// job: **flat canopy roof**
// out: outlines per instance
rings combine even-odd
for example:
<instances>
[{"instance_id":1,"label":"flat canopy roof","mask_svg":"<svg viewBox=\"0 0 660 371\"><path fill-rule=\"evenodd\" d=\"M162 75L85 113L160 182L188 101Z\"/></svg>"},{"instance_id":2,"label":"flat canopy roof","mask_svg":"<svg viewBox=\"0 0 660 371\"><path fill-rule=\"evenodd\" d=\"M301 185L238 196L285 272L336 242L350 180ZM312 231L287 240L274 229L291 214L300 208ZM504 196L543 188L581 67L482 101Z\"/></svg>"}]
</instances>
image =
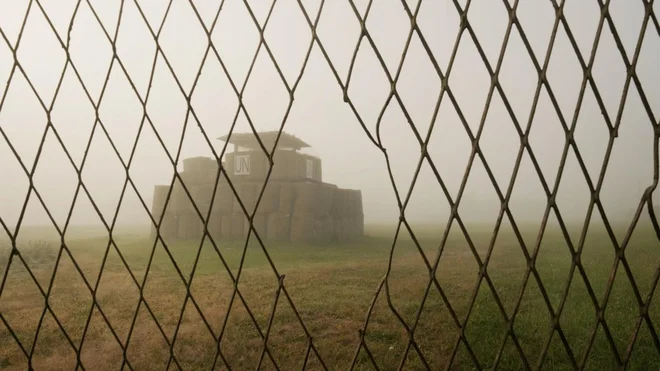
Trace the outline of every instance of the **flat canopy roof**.
<instances>
[{"instance_id":1,"label":"flat canopy roof","mask_svg":"<svg viewBox=\"0 0 660 371\"><path fill-rule=\"evenodd\" d=\"M227 141L229 134L218 138L220 140L242 147L256 150L261 148L253 132L248 132L246 133L232 133L231 138ZM298 150L302 148L310 147L311 146L293 135L282 132L278 142L278 147L292 148ZM265 132L258 132L259 137L266 148L268 150L272 149L279 132L277 131L269 131Z\"/></svg>"}]
</instances>

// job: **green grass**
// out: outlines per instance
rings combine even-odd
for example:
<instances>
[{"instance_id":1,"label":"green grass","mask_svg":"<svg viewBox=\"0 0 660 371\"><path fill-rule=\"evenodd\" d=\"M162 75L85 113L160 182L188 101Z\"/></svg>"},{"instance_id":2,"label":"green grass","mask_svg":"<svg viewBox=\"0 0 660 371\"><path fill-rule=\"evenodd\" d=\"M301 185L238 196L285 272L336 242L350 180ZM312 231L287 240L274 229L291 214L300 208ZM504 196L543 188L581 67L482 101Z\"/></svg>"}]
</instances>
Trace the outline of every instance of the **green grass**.
<instances>
[{"instance_id":1,"label":"green grass","mask_svg":"<svg viewBox=\"0 0 660 371\"><path fill-rule=\"evenodd\" d=\"M388 268L394 230L388 226L370 226L364 240L344 245L314 245L267 243L268 253L280 273L285 275L284 284L326 365L331 369L348 369L360 342L359 332L377 289ZM364 338L380 369L397 369L408 343L408 335L390 307L409 325L418 317L414 339L432 370L448 368L460 332L438 291L432 286L420 314L420 305L429 281L429 272L409 234L403 231L394 251L387 287L378 295ZM575 270L559 322L576 361L581 362L596 327L595 338L587 358L586 369L603 370L618 368L604 328L597 325L596 311L579 271ZM536 279L530 276L512 329L531 368L537 367L543 350L547 347L543 370L573 369L559 335L551 330L552 320ZM481 368L492 368L499 349L504 344L498 367L505 370L525 368L512 338L506 338L508 327L485 278L481 284L463 334ZM243 258L244 241L224 241L217 246L234 276L238 275L240 262L244 259L239 288L260 328L265 332L279 283L257 241L251 241ZM435 275L460 323L464 321L479 277L477 262L456 225L450 232ZM189 291L216 336L222 329L233 287L228 275L212 244L204 243ZM166 251L158 244L142 293L168 338L172 339L187 293ZM95 297L119 338L125 343L140 295L117 253L110 249ZM0 303L0 311L29 352L45 300L20 264L14 261ZM78 347L92 304L91 295L67 255L62 256L48 303ZM528 265L514 235L504 226L495 243L487 272L508 317L512 316ZM224 329L221 351L233 369L255 369L262 351L262 340L241 301L236 298ZM268 342L272 356L283 370L300 369L307 349L307 338L285 296L280 294ZM625 355L639 316L639 307L623 266L619 264L605 312L606 327L620 355ZM187 302L173 352L183 369L209 369L215 357L215 342L191 301ZM543 287L554 312L560 307L572 260L561 232L549 229L544 235L536 264ZM141 306L128 348L128 358L134 369L164 369L169 357L168 346L145 307ZM633 235L625 255L642 298L646 301L660 258L660 244L650 228L640 225ZM614 262L613 246L604 230L589 228L582 257L583 265L597 301L602 304ZM121 366L122 351L95 308L80 355L87 369L112 369ZM37 339L33 365L37 369L64 369L75 364L75 354L48 313ZM95 286L108 239L81 233L67 243L90 285ZM132 233L114 237L120 250L140 284L145 276L153 243ZM643 321L630 360L630 370L658 369L660 354L646 325ZM54 263L52 251L32 250L27 237L18 246L43 288L47 291ZM5 369L25 369L26 360L4 326L0 325L0 365ZM186 279L190 277L200 242L185 241L167 243L179 270ZM432 265L443 231L417 226L414 232ZM486 257L492 229L482 226L467 226L480 259ZM450 368L459 370L476 368L466 347L460 343ZM405 369L425 369L414 348L409 349ZM374 369L364 349L357 356L356 370ZM655 296L648 312L655 327L660 316L660 304ZM533 228L523 228L523 240L533 249L537 231ZM318 360L311 356L308 369L321 369ZM267 356L263 360L262 369L273 369ZM50 239L51 249L56 252L59 245ZM43 234L35 234L40 240L49 241Z\"/></svg>"}]
</instances>

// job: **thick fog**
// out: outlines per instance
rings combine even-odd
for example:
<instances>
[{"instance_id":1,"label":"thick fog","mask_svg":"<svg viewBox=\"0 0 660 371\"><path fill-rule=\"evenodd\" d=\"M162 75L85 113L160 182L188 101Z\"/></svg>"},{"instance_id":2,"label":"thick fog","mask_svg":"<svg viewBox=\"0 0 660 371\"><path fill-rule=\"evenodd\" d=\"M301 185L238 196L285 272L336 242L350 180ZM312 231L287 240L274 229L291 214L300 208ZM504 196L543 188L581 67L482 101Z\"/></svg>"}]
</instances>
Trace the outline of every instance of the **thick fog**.
<instances>
[{"instance_id":1,"label":"thick fog","mask_svg":"<svg viewBox=\"0 0 660 371\"><path fill-rule=\"evenodd\" d=\"M99 104L98 115L123 161L130 164L129 175L149 208L154 185L171 183L174 169L165 151L181 162L189 156L212 156L207 138L219 155L224 143L216 139L227 134L238 111L234 132L249 132L248 118L238 107L238 98L213 51L204 59L209 40L188 0L174 0L158 38L162 53L153 64L157 45L133 0L120 1L90 0L96 16L86 1L64 0L40 1L51 22L44 17L39 4L33 3L15 55L23 70L16 68L13 53L30 0L0 1L0 127L33 177L34 185L59 226L63 228L73 204L79 178L52 130L45 131L49 119L78 168L86 155L81 178L108 224L112 223L127 175L100 125L96 127L88 149L96 112L70 63L62 75L69 56L92 101ZM322 51L313 45L283 130L304 140L323 161L323 180L345 188L362 189L365 223L395 223L400 215L382 152L369 139L349 105ZM609 220L628 224L653 176L653 127L635 86L631 82L600 194ZM628 59L632 59L640 32L645 33L636 70L656 120L660 115L660 38L652 21L642 31L643 1L613 0L609 8ZM210 37L236 87L241 90L259 42L259 33L243 1L226 0ZM441 81L416 33L410 42L396 88L415 127L424 139L435 112ZM311 41L311 32L297 1L278 0L263 35L289 87L295 85ZM287 110L290 97L267 50L262 46L241 99L256 130L279 130ZM438 108L428 150L453 199L463 179L472 145L447 94ZM491 80L476 47L466 30L454 60L448 83L474 136L480 124ZM365 37L356 58L347 94L372 137L391 87L377 57ZM521 140L497 90L489 108L479 144L503 194L507 191ZM26 203L23 225L43 225L51 222L33 192L27 200L29 180L4 138L0 135L0 218L13 230ZM405 197L420 159L421 148L397 100L393 98L381 117L380 132L401 197ZM317 33L338 76L345 83L361 27L348 0L325 1ZM539 76L516 29L512 31L498 78L520 126L526 128ZM370 8L366 26L390 74L395 77L410 29L410 20L399 0L376 0ZM549 189L553 189L566 136L549 96L543 87L533 119L529 141ZM583 73L563 26L559 27L546 75L567 126L573 122ZM461 21L452 1L423 1L416 21L441 70L446 73ZM575 138L592 183L598 182L610 134L592 89L588 85L577 120ZM604 25L592 73L612 124L617 121L627 70L608 25ZM480 0L472 2L467 17L493 70L496 66L509 17L503 2ZM451 209L432 170L425 160L405 214L412 222L445 224ZM465 220L493 223L501 205L481 161L476 158L458 211ZM509 204L517 221L539 224L547 199L537 173L525 151ZM584 174L570 149L556 200L564 219L583 223L590 197ZM555 16L550 0L520 1L517 15L540 64L544 61ZM595 1L568 1L563 11L585 62L589 60L601 11ZM129 183L115 222L120 225L148 224L146 212ZM71 225L100 225L100 220L85 193L79 192L71 217ZM139 0L139 5L154 34L159 31L168 0ZM193 0L207 29L213 25L220 0ZM271 1L249 1L254 17L263 26ZM130 157L144 116L140 99L146 100L146 112L166 147L162 146L147 121L141 129L134 154ZM313 22L320 6L318 1L302 1ZM114 38L120 18L116 44L117 61L111 64L114 50L107 37ZM368 1L355 1L357 10L363 15ZM185 96L193 89L189 113ZM33 168L41 141L44 145ZM68 55L58 39L68 45Z\"/></svg>"}]
</instances>

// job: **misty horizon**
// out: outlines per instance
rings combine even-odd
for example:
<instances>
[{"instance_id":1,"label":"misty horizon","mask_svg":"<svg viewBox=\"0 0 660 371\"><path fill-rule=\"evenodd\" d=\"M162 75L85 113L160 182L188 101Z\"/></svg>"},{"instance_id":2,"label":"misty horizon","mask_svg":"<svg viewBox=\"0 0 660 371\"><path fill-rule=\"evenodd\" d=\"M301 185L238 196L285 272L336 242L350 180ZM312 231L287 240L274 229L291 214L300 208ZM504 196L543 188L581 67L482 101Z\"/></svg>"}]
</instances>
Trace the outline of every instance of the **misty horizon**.
<instances>
[{"instance_id":1,"label":"misty horizon","mask_svg":"<svg viewBox=\"0 0 660 371\"><path fill-rule=\"evenodd\" d=\"M167 60L160 53L154 65L155 44L134 2L125 2L116 44L117 54L129 78L116 60L108 75L113 50L89 6L82 2L72 26L69 50L73 63L93 101L97 103L108 77L98 114L124 163L130 158L143 114L140 101L150 91L145 110L173 159L179 151L178 171L184 158L212 155L200 126L218 154L224 145L217 137L227 134L238 111L238 99L213 52L205 60L190 100L195 115L186 115L187 103L180 89L190 93L209 43L193 9L186 1L175 0L158 39ZM399 211L382 153L371 142L351 110L323 54L316 44L312 49L283 130L311 144L309 152L323 159L323 181L345 188L362 190L365 224L395 224L399 219ZM90 137L95 111L71 66L67 67L54 104L53 100L67 58L40 9L33 5L16 56L46 107L52 106L51 121L78 168L91 141L81 177L107 223L112 223L126 175L100 125ZM653 128L635 87L630 85L600 196L610 223L629 223L653 177ZM0 126L30 171L48 120L43 107L18 69L6 87L14 61L6 41L0 42ZM423 139L427 134L442 85L418 36L413 36L396 86L408 114ZM235 85L240 91L260 36L243 2L226 1L211 37ZM444 94L427 148L454 201L463 177L472 145L449 98ZM312 37L308 24L296 2L277 2L264 35L289 88L296 82ZM257 132L280 129L290 97L267 51L262 46L241 99ZM50 129L32 179L58 226L62 229L74 200L78 175ZM464 31L448 83L473 134L477 133L491 80L470 35ZM485 121L480 146L502 193L506 193L521 141L501 97L496 90ZM348 94L366 128L376 138L376 123L391 89L378 59L364 39L353 68ZM379 135L390 159L396 185L404 200L420 157L420 147L401 108L393 98L382 116ZM522 130L527 126L538 75L515 27L510 37L498 78ZM361 27L347 2L325 2L317 34L344 84ZM528 139L549 189L553 187L566 137L546 89L542 88ZM381 1L372 5L366 25L391 75L396 74L411 24L399 1ZM566 32L559 28L546 75L567 125L571 126L583 74ZM154 185L171 183L174 169L152 129L145 122L128 172L144 202L150 208ZM597 183L610 134L591 87L587 86L576 125L575 140L592 182ZM622 58L607 26L603 28L592 73L612 124L616 121L626 76ZM424 2L417 21L442 71L446 73L460 19L452 5ZM424 162L405 214L410 223L445 226L451 209L429 165ZM501 204L479 158L472 167L458 211L464 221L494 225ZM509 205L517 223L539 225L548 200L525 150ZM0 139L0 170L5 180L0 183L0 218L13 229L25 204L29 181L4 139ZM476 2L467 14L491 67L496 65L509 16L501 3ZM584 174L570 148L557 196L557 205L567 224L583 223L590 197ZM533 50L542 65L555 17L550 2L522 2L516 12ZM599 14L596 3L568 2L564 10L584 61L589 60ZM658 38L645 37L636 71L656 117L660 109L660 84L649 83L660 79ZM621 1L609 5L627 56L633 55L644 10ZM130 183L115 222L119 225L146 225L151 222ZM18 37L26 2L0 3L0 26L11 44ZM67 42L68 26L77 2L42 2L61 40ZM71 216L70 225L102 225L98 215L81 189ZM118 3L90 1L111 38L117 27ZM49 219L33 193L28 201L22 225L49 225ZM159 1L139 4L155 33L166 9ZM214 1L195 1L205 26L210 28L218 8ZM270 4L250 4L257 20L263 24ZM251 131L246 115L240 111L233 133ZM304 2L310 18L314 21L319 1ZM187 117L187 127L180 149L179 144ZM361 1L357 9L363 12L366 2ZM596 209L591 222L601 217ZM651 22L644 32L653 34Z\"/></svg>"}]
</instances>

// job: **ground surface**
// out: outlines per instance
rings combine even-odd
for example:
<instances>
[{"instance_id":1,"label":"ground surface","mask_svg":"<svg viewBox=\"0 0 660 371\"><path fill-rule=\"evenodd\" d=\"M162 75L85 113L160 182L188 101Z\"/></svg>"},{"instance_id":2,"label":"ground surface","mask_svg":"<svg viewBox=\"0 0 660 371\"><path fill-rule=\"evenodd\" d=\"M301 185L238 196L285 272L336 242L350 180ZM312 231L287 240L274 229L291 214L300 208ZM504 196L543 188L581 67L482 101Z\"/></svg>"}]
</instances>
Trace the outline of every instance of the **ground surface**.
<instances>
[{"instance_id":1,"label":"ground surface","mask_svg":"<svg viewBox=\"0 0 660 371\"><path fill-rule=\"evenodd\" d=\"M81 361L87 370L119 369L123 353L114 335L124 343L131 332L126 354L133 370L165 369L171 356L161 329L171 343L176 330L174 357L182 369L210 369L217 354L214 337L220 333L234 287L212 244L204 243L189 291L194 299L184 303L187 291L178 273L189 280L200 242L171 243L170 248L178 266L178 272L161 246L156 249L142 294L149 306L142 305L134 318L140 295L134 281L143 282L153 244L138 234L118 234L114 239L134 275L133 279L114 249L110 250L99 282L99 272L106 250L107 238L95 237L98 231L79 231L66 241L92 289L97 285L96 298L103 312L92 308L92 295L66 253L61 258L50 290L49 305L77 348L82 342ZM363 327L365 316L388 266L393 228L370 226L368 239L347 245L319 246L268 244L269 252L279 272L286 275L285 286L328 369L349 369L360 341L358 330ZM77 360L74 352L50 313L46 312L33 350L35 332L44 309L44 298L25 268L14 258L0 301L0 312L33 360L34 369L71 369ZM558 333L551 336L551 317L534 276L524 291L513 329L531 368L536 367L545 344L549 342L543 370L573 369ZM391 303L403 320L414 324L430 275L416 247L406 234L394 251L388 287ZM460 322L466 317L479 272L475 259L457 228L451 229L436 275ZM431 369L446 369L460 331L437 290L432 286L417 324L414 338ZM486 282L482 282L464 333L481 368L492 368L508 327ZM408 343L407 333L389 307L384 287L374 307L364 340L381 370L397 369ZM265 332L279 283L258 244L249 244L238 286L259 327ZM517 240L506 226L496 241L487 271L509 317L516 306L527 265ZM583 280L576 269L560 319L561 328L577 362L581 362L597 323L596 311ZM222 354L233 370L256 369L262 350L262 340L240 299L236 298L223 331ZM281 293L269 334L268 349L282 370L301 369L309 341L285 297ZM639 317L639 307L625 271L619 265L604 316L619 355L625 354ZM560 307L572 260L560 230L548 230L543 237L536 266L554 311ZM626 255L642 299L646 300L660 259L660 244L649 227L642 225L633 233ZM614 250L604 229L590 228L585 241L582 261L597 300L602 303L612 269ZM37 230L23 230L18 245L43 290L48 292L59 244ZM631 370L659 369L660 352L645 322L642 322L630 361ZM0 369L26 369L27 359L6 327L0 321ZM602 326L597 330L587 361L587 369L602 370L614 369L616 360ZM234 276L238 273L243 247L240 242L225 242L218 246ZM505 370L525 368L513 342L509 338L504 345L498 368ZM442 231L419 228L419 240L432 265ZM467 226L482 260L486 255L493 229ZM466 347L460 344L451 369L475 369L475 365ZM649 309L656 331L660 322L660 299L655 295ZM425 369L415 350L411 347L405 369ZM373 369L364 350L358 355L355 369ZM533 248L537 234L536 228L523 229L524 242ZM9 249L0 246L0 267L4 273ZM322 369L313 354L309 356L308 369ZM268 355L263 358L262 369L274 369ZM579 230L571 229L571 237L577 246ZM621 241L626 228L617 229L617 238ZM112 324L114 334L107 328L103 316ZM158 319L160 329L152 319L150 312ZM215 369L224 369L219 358ZM208 321L202 321L198 309Z\"/></svg>"}]
</instances>

